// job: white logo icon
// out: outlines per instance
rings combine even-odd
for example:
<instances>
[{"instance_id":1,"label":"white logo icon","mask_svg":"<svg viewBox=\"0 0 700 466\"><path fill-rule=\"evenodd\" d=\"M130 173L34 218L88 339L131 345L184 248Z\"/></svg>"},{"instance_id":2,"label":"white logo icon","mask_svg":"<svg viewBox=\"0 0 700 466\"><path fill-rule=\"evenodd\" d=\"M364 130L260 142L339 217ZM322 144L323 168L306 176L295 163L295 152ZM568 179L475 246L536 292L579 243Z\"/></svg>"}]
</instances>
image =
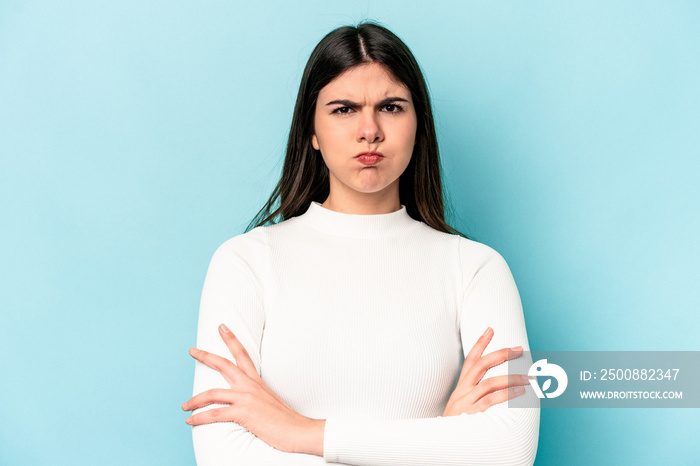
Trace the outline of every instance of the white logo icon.
<instances>
[{"instance_id":1,"label":"white logo icon","mask_svg":"<svg viewBox=\"0 0 700 466\"><path fill-rule=\"evenodd\" d=\"M541 359L534 363L528 371L528 375L536 378L528 380L539 398L555 398L561 395L566 389L568 382L568 378L566 372L558 365L547 362L547 359ZM547 392L551 385L551 379L547 379L544 383L541 390L537 380L537 376L552 377L557 380L557 387L554 392L548 393Z\"/></svg>"}]
</instances>

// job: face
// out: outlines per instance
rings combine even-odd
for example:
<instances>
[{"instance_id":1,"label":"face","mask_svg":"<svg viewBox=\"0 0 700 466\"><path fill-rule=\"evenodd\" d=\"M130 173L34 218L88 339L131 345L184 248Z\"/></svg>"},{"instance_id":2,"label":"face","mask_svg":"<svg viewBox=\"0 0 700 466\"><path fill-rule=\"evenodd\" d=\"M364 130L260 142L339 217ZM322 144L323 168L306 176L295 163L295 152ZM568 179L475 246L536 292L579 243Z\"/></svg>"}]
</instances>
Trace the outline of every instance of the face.
<instances>
[{"instance_id":1,"label":"face","mask_svg":"<svg viewBox=\"0 0 700 466\"><path fill-rule=\"evenodd\" d=\"M379 64L369 63L351 68L333 80L320 91L316 105L312 146L320 152L329 170L330 182L330 197L344 197L361 195L398 196L398 180L410 161L416 140L417 118L410 91ZM366 151L375 151L383 154L374 165L365 165L355 156Z\"/></svg>"}]
</instances>

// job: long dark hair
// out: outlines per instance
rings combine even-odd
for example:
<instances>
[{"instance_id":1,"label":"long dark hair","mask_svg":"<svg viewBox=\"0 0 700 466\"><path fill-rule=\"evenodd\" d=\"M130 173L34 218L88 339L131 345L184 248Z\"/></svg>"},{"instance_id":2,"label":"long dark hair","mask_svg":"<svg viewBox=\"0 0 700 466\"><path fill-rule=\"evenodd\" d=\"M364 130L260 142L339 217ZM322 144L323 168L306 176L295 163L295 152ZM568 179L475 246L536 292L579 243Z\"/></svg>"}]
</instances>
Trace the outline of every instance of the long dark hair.
<instances>
[{"instance_id":1,"label":"long dark hair","mask_svg":"<svg viewBox=\"0 0 700 466\"><path fill-rule=\"evenodd\" d=\"M355 26L345 26L334 29L319 42L311 54L303 73L294 110L282 175L267 203L250 223L246 231L258 226L285 220L303 214L312 201L323 202L329 195L329 174L320 152L314 149L311 142L314 125L315 108L320 90L343 72L357 65L374 62L383 65L390 73L410 90L417 117L416 144L409 164L399 179L400 203L406 206L407 212L412 218L423 222L436 230L467 237L446 223L438 146L428 89L418 63L409 49L394 33L372 21L364 21Z\"/></svg>"}]
</instances>

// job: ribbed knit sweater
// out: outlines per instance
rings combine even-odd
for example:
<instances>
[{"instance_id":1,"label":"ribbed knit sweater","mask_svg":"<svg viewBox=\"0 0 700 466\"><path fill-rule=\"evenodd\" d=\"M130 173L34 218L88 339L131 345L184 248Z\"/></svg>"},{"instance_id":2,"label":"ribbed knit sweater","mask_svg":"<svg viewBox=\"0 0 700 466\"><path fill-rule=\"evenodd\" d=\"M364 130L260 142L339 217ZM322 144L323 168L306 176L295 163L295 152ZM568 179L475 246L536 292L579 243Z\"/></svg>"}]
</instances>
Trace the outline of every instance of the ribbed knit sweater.
<instances>
[{"instance_id":1,"label":"ribbed knit sweater","mask_svg":"<svg viewBox=\"0 0 700 466\"><path fill-rule=\"evenodd\" d=\"M532 465L538 445L539 408L509 408L505 402L480 413L441 417L458 378L464 357L489 325L495 333L484 353L519 345L530 351L521 303L510 269L500 254L484 244L438 231L410 217L405 207L387 214L361 215L334 212L313 201L305 213L272 226L261 226L227 240L213 254L202 290L196 347L234 360L216 329L222 323L227 325L247 350L262 380L295 411L313 419L325 419L324 456L279 452L236 423L226 422L192 427L197 465L318 465L331 463L353 465ZM220 373L196 361L193 394L213 388L230 388ZM505 363L488 370L484 378L508 373Z\"/></svg>"}]
</instances>

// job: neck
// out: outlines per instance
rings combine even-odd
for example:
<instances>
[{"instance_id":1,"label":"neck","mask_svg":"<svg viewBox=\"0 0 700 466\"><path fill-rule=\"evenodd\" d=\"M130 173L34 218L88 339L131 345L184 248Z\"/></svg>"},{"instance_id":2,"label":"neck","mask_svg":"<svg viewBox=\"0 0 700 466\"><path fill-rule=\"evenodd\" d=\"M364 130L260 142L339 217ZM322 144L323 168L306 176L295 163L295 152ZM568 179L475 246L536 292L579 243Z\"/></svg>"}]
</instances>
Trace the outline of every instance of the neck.
<instances>
[{"instance_id":1,"label":"neck","mask_svg":"<svg viewBox=\"0 0 700 466\"><path fill-rule=\"evenodd\" d=\"M379 203L374 202L358 203L351 204L334 202L329 197L320 205L329 210L341 213L360 215L374 215L395 212L402 208L399 200Z\"/></svg>"},{"instance_id":2,"label":"neck","mask_svg":"<svg viewBox=\"0 0 700 466\"><path fill-rule=\"evenodd\" d=\"M321 205L326 209L342 213L360 215L374 215L395 212L401 209L398 186L398 180L386 189L378 192L370 193L362 193L354 191L350 192L337 189L331 189L329 195ZM330 187L333 188L333 182Z\"/></svg>"},{"instance_id":3,"label":"neck","mask_svg":"<svg viewBox=\"0 0 700 466\"><path fill-rule=\"evenodd\" d=\"M304 223L318 231L337 236L360 238L367 240L374 238L391 237L407 233L421 223L411 218L408 214L405 205L400 205L396 211L379 214L353 214L335 211L325 208L319 202L312 201L308 209L300 218Z\"/></svg>"}]
</instances>

